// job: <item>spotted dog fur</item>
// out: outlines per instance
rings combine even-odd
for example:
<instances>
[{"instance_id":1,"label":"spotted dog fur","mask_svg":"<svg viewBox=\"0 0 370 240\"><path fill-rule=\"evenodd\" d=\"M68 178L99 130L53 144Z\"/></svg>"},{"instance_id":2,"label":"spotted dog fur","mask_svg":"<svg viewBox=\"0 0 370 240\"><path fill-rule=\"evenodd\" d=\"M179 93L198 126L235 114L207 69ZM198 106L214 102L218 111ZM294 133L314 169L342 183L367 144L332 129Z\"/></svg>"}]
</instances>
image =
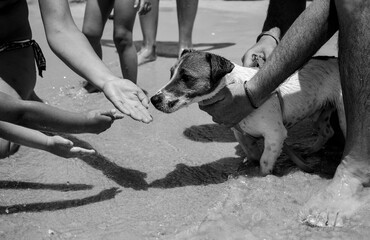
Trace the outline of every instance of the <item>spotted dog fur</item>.
<instances>
[{"instance_id":1,"label":"spotted dog fur","mask_svg":"<svg viewBox=\"0 0 370 240\"><path fill-rule=\"evenodd\" d=\"M333 134L333 130L330 125L330 116L333 110L337 109L341 130L345 133L346 127L337 58L311 58L306 65L281 84L279 88L283 100L284 108L281 107L277 94L272 94L265 103L242 120L234 130L235 137L239 142L247 157L248 161L253 160L260 161L261 172L265 175L272 172L274 165L282 150L287 134L287 130L299 122L309 117L313 118L320 136L312 147L311 152L318 151L322 146ZM206 52L191 50L185 50L179 59L171 69L171 80L155 94L151 99L152 104L159 110L166 113L171 113L185 106L211 98L221 89L231 83L242 83L251 79L258 69L242 67L220 56ZM256 144L256 139L264 137L264 148L262 154Z\"/></svg>"}]
</instances>

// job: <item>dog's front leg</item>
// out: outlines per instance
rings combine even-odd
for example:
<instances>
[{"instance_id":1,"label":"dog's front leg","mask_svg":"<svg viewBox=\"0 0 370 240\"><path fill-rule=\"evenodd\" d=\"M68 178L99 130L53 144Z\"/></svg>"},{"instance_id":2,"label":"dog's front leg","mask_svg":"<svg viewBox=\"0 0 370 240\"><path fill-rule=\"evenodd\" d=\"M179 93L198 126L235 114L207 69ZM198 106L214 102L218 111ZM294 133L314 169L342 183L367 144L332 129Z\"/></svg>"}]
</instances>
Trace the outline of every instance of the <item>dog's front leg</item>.
<instances>
[{"instance_id":1,"label":"dog's front leg","mask_svg":"<svg viewBox=\"0 0 370 240\"><path fill-rule=\"evenodd\" d=\"M282 130L274 132L269 132L269 134L264 135L264 148L263 153L260 160L261 173L264 175L271 174L273 170L273 168L277 159L280 155L281 154L284 142L287 136L287 131L284 127L280 129Z\"/></svg>"},{"instance_id":2,"label":"dog's front leg","mask_svg":"<svg viewBox=\"0 0 370 240\"><path fill-rule=\"evenodd\" d=\"M242 133L234 128L231 130L233 130L235 137L239 143L241 147L246 155L246 157L244 160L244 162L249 161L257 161L259 160L261 156L261 152L257 145L257 139L249 135Z\"/></svg>"}]
</instances>

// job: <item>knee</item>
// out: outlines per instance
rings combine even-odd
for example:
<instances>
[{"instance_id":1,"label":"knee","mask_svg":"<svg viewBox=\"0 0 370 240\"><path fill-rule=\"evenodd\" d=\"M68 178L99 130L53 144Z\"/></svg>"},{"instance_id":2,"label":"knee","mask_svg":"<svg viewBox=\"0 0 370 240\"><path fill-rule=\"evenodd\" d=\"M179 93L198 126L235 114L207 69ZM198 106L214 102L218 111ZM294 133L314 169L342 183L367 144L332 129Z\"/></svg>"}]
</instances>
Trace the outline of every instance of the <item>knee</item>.
<instances>
[{"instance_id":1,"label":"knee","mask_svg":"<svg viewBox=\"0 0 370 240\"><path fill-rule=\"evenodd\" d=\"M115 45L117 49L118 50L122 50L126 48L131 47L133 44L133 36L132 32L124 29L118 29L120 30L115 29L114 33L114 37L113 37Z\"/></svg>"},{"instance_id":2,"label":"knee","mask_svg":"<svg viewBox=\"0 0 370 240\"><path fill-rule=\"evenodd\" d=\"M3 159L8 157L16 153L18 150L20 146L18 145L3 139L0 139L0 159Z\"/></svg>"}]
</instances>

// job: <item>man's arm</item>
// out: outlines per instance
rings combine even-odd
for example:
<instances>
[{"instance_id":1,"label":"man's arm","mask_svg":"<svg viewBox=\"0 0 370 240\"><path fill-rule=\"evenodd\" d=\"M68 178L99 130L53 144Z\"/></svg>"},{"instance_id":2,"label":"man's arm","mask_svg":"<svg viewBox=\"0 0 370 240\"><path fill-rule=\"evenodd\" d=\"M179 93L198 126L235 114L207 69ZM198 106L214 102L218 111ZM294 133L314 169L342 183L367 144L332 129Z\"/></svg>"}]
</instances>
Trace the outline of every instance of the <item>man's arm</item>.
<instances>
[{"instance_id":1,"label":"man's arm","mask_svg":"<svg viewBox=\"0 0 370 240\"><path fill-rule=\"evenodd\" d=\"M273 91L286 79L300 67L326 43L334 34L338 29L338 25L336 12L334 2L330 0L321 0L319 1L314 1L297 19L288 30L280 43L274 50L259 72L248 82L247 86L252 100L256 106L260 106L269 95Z\"/></svg>"},{"instance_id":2,"label":"man's arm","mask_svg":"<svg viewBox=\"0 0 370 240\"><path fill-rule=\"evenodd\" d=\"M48 42L53 52L73 70L78 74L86 79L99 89L103 91L106 97L122 112L129 115L133 118L147 123L151 121L152 119L147 109L149 105L149 100L143 91L130 81L126 79L121 79L115 76L100 59L95 52L86 38L74 23L67 0L39 0L40 9Z\"/></svg>"}]
</instances>

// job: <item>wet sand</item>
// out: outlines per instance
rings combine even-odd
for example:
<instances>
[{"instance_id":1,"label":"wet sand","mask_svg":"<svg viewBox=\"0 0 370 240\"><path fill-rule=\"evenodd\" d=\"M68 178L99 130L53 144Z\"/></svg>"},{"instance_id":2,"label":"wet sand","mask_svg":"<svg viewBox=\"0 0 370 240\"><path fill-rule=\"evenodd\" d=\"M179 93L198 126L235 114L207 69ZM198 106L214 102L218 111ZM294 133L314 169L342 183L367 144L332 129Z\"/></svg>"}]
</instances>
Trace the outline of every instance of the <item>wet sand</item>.
<instances>
[{"instance_id":1,"label":"wet sand","mask_svg":"<svg viewBox=\"0 0 370 240\"><path fill-rule=\"evenodd\" d=\"M279 160L273 176L259 177L257 167L253 166L241 173L235 173L244 156L230 130L212 123L210 116L199 110L196 104L170 115L164 114L150 107L154 121L147 125L136 122L127 117L114 123L113 127L100 135L84 134L67 136L78 145L93 147L99 153L94 157L78 159L64 159L45 152L24 147L15 155L0 162L0 239L221 239L368 239L370 232L370 206L366 206L340 229L323 229L307 227L298 221L298 214L301 207L317 190L328 182L335 169L339 153L335 152L326 159L311 155L306 161L316 169L316 174L302 173L283 155ZM244 51L254 43L263 23L268 1L213 1L201 0L193 34L195 49L211 51L238 63ZM30 7L30 18L35 38L43 48L47 61L47 69L43 79L37 80L36 93L51 104L72 111L86 111L90 109L107 109L112 107L101 93L88 94L81 88L83 79L75 74L52 54L46 42L37 4L33 3ZM160 5L160 16L157 40L159 55L156 61L139 67L138 84L152 95L169 80L169 69L176 60L177 48L177 22L175 1L161 0ZM113 72L120 76L119 62L112 40L112 21L108 21L103 38L103 59ZM289 141L298 149L304 149L314 138L312 130L306 124L291 131ZM71 4L73 15L78 26L82 26L84 4ZM336 55L336 42L334 38L318 53L324 55ZM135 26L134 39L139 46L142 37L137 19Z\"/></svg>"}]
</instances>

